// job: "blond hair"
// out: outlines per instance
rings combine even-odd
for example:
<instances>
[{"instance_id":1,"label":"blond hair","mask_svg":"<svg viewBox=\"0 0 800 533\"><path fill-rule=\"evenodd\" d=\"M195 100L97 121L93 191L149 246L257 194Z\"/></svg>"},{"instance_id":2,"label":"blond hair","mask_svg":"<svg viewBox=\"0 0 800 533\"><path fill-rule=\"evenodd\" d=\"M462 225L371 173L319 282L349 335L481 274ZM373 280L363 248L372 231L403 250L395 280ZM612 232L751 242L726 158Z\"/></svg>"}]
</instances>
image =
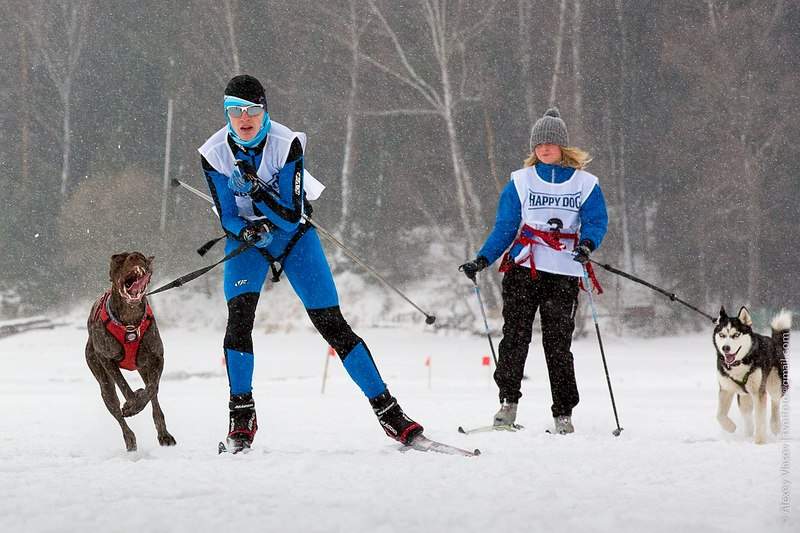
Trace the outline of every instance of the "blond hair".
<instances>
[{"instance_id":1,"label":"blond hair","mask_svg":"<svg viewBox=\"0 0 800 533\"><path fill-rule=\"evenodd\" d=\"M578 169L583 169L593 160L589 153L577 147L567 147L563 146L560 147L562 156L559 164L562 166ZM535 148L524 161L524 167L528 167L533 166L540 161L535 154Z\"/></svg>"}]
</instances>

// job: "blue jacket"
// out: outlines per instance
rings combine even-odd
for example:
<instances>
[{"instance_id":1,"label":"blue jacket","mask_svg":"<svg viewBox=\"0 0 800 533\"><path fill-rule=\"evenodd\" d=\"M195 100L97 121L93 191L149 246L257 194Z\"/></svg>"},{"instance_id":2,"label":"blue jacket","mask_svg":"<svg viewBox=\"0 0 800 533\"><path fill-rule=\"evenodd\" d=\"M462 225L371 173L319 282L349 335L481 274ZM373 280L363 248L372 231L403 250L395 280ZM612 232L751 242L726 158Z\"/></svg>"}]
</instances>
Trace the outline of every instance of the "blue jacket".
<instances>
[{"instance_id":1,"label":"blue jacket","mask_svg":"<svg viewBox=\"0 0 800 533\"><path fill-rule=\"evenodd\" d=\"M514 241L522 221L520 199L513 181L509 181L500 196L494 228L477 254L478 257L483 256L492 265ZM579 241L588 240L592 243L592 250L598 249L607 231L608 219L605 200L598 183L578 211L581 223ZM545 164L540 162L536 164L536 169L540 176L550 176L555 183L562 183L570 179L574 173L575 169L566 167ZM511 252L512 257L521 250L521 245L515 245Z\"/></svg>"},{"instance_id":2,"label":"blue jacket","mask_svg":"<svg viewBox=\"0 0 800 533\"><path fill-rule=\"evenodd\" d=\"M277 226L272 231L292 233L296 230L302 211L302 205L305 194L299 186L299 194L292 190L291 181L296 165L302 165L302 146L297 140L291 146L285 166L278 172L279 179L275 182L270 191L253 195L254 214L265 216ZM239 210L236 204L234 192L228 187L228 177L219 172L210 165L206 159L202 157L202 166L213 198L220 216L220 221L224 230L230 237L239 238L243 229L250 225L249 221L239 215ZM260 166L263 154L264 142L252 148L244 148L234 143L229 142L235 159L243 161L256 169ZM310 207L306 206L306 211L310 214ZM284 170L290 171L284 177Z\"/></svg>"}]
</instances>

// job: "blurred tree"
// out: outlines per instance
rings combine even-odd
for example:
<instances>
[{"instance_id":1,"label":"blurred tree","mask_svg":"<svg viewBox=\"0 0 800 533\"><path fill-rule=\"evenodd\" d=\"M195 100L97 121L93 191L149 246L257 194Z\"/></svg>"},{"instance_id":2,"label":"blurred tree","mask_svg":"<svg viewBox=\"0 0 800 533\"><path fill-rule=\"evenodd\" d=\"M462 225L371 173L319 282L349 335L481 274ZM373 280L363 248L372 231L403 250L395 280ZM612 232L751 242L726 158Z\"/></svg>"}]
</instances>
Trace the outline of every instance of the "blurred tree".
<instances>
[{"instance_id":1,"label":"blurred tree","mask_svg":"<svg viewBox=\"0 0 800 533\"><path fill-rule=\"evenodd\" d=\"M89 0L39 0L26 3L20 14L20 22L27 30L38 56L51 82L56 89L61 103L62 121L60 134L62 157L60 191L62 198L66 197L70 176L70 162L73 127L72 123L73 83L87 39L90 34L89 26L93 3ZM43 128L53 130L50 114L40 114L36 117Z\"/></svg>"},{"instance_id":2,"label":"blurred tree","mask_svg":"<svg viewBox=\"0 0 800 533\"><path fill-rule=\"evenodd\" d=\"M429 0L420 0L421 18L428 30L425 53L430 55L432 64L425 64L415 67L414 63L425 56L411 57L402 39L403 34L393 25L400 23L388 17L388 6L380 5L374 0L368 0L370 7L380 23L384 36L390 43L394 58L390 61L383 57L377 58L367 53L362 54L366 62L402 84L413 89L422 98L423 104L410 107L394 107L368 113L385 115L402 114L431 114L443 119L454 177L456 204L467 251L476 250L478 242L476 229L482 218L482 202L474 187L473 180L465 163L464 151L456 128L456 114L461 103L478 100L471 86L466 65L468 44L491 20L496 1L479 9L460 3L450 6L445 1ZM406 10L402 16L406 20L416 12ZM414 43L418 46L424 43Z\"/></svg>"},{"instance_id":3,"label":"blurred tree","mask_svg":"<svg viewBox=\"0 0 800 533\"><path fill-rule=\"evenodd\" d=\"M796 67L786 46L786 28L783 24L785 6L783 2L710 2L696 8L697 19L689 19L667 40L665 61L690 82L687 99L677 104L671 135L678 145L669 154L683 153L683 162L672 183L680 209L665 209L662 215L688 235L684 244L697 259L699 290L704 292L723 276L728 282L711 291L726 299L754 305L761 304L763 287L777 265L763 246L765 238L784 222L773 201L781 186L797 191L778 174L793 128L792 122L778 119L787 109L798 109L800 89Z\"/></svg>"}]
</instances>

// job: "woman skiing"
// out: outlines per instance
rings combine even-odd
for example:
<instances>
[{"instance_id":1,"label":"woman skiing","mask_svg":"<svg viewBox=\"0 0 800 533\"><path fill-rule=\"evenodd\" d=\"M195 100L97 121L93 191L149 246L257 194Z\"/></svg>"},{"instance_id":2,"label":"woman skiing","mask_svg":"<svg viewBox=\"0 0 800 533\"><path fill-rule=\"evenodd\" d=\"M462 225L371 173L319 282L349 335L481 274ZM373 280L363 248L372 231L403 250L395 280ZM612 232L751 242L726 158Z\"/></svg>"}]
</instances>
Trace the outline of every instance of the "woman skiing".
<instances>
[{"instance_id":1,"label":"woman skiing","mask_svg":"<svg viewBox=\"0 0 800 533\"><path fill-rule=\"evenodd\" d=\"M364 341L354 333L340 312L337 291L317 233L305 219L311 214L308 200L317 199L324 188L304 167L305 134L294 131L270 119L264 89L256 78L240 74L230 80L225 90L223 105L227 124L208 139L198 150L202 156L202 166L226 236L226 253L232 252L244 242L253 245L224 264L224 289L228 310L227 328L223 344L230 389L230 421L227 442L229 450L236 452L251 447L258 425L252 392L253 358L252 332L259 295L270 267L276 280L283 271L303 304L314 326L339 355L349 375L365 394L387 435L407 445L424 430L422 426L407 417L384 383Z\"/></svg>"},{"instance_id":2,"label":"woman skiing","mask_svg":"<svg viewBox=\"0 0 800 533\"><path fill-rule=\"evenodd\" d=\"M573 409L579 402L572 355L570 351L580 280L586 267L591 274L590 254L599 247L606 233L608 220L605 202L597 177L583 170L591 159L587 153L569 145L567 128L557 108L551 108L531 127L530 152L523 168L512 173L510 181L501 193L494 228L475 259L458 267L474 282L476 273L491 265L511 245L502 262L503 338L499 345L499 360L494 377L499 389L500 408L493 421L495 426L515 424L521 381L531 339L533 320L538 309L541 317L542 341L550 381L555 431L560 434L572 433L574 429L571 419Z\"/></svg>"}]
</instances>

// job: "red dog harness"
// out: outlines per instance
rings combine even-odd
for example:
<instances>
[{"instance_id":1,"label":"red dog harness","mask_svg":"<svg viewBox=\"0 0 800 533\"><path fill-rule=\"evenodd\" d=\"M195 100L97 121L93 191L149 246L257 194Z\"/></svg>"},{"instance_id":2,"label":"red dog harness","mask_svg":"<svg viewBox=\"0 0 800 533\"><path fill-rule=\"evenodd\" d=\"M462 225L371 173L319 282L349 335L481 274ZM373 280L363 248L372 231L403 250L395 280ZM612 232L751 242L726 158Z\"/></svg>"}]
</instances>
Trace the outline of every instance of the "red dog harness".
<instances>
[{"instance_id":1,"label":"red dog harness","mask_svg":"<svg viewBox=\"0 0 800 533\"><path fill-rule=\"evenodd\" d=\"M561 240L572 240L574 249L578 242L578 235L574 233L563 233L556 229L548 231L540 230L524 224L515 242L527 248L527 253L517 259L512 258L509 251L504 256L500 266L499 271L504 273L511 269L515 264L521 265L527 262L533 279L539 277L535 266L534 257L534 246L545 246L560 251L567 247ZM587 262L585 267L593 286L598 294L602 294L603 290L596 277L592 264ZM584 286L581 278L580 285L583 290L587 290Z\"/></svg>"},{"instance_id":2,"label":"red dog harness","mask_svg":"<svg viewBox=\"0 0 800 533\"><path fill-rule=\"evenodd\" d=\"M154 319L151 307L147 303L143 318L138 325L125 325L114 318L109 309L111 290L107 290L97 302L94 320L101 320L109 333L123 346L125 354L123 359L118 362L120 368L132 371L137 369L137 359L139 346L142 338Z\"/></svg>"}]
</instances>

